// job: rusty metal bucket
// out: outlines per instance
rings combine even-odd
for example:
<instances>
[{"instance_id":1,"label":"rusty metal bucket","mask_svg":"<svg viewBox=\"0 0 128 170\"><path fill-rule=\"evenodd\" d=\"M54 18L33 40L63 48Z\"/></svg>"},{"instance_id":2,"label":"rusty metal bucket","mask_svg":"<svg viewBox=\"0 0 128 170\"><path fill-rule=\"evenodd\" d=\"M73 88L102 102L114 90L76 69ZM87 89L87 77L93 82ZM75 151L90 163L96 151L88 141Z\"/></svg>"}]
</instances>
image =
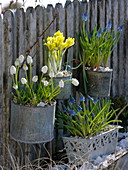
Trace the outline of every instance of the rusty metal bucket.
<instances>
[{"instance_id":1,"label":"rusty metal bucket","mask_svg":"<svg viewBox=\"0 0 128 170\"><path fill-rule=\"evenodd\" d=\"M68 81L64 83L64 88L62 88L62 92L58 95L55 97L55 99L60 100L64 100L69 99L72 94L72 90L71 89L72 85L71 81ZM71 80L72 78L72 74L68 75L70 76L64 77L54 77L54 83L56 87L58 85L60 80L66 81L67 80Z\"/></svg>"},{"instance_id":2,"label":"rusty metal bucket","mask_svg":"<svg viewBox=\"0 0 128 170\"><path fill-rule=\"evenodd\" d=\"M98 71L96 71L86 70L87 76L87 82L88 80L87 87L87 91L88 95L94 97L94 98L97 97L95 98L100 97L106 97L110 96L111 79L112 77L112 70L104 72Z\"/></svg>"},{"instance_id":3,"label":"rusty metal bucket","mask_svg":"<svg viewBox=\"0 0 128 170\"><path fill-rule=\"evenodd\" d=\"M10 137L16 141L17 141L25 143L43 143L51 141L54 137L53 132L54 134L54 128L55 114L56 102L53 103L55 104L50 105L45 106L47 107L39 107L27 106L16 104L12 102L11 105L11 111L10 130Z\"/></svg>"}]
</instances>

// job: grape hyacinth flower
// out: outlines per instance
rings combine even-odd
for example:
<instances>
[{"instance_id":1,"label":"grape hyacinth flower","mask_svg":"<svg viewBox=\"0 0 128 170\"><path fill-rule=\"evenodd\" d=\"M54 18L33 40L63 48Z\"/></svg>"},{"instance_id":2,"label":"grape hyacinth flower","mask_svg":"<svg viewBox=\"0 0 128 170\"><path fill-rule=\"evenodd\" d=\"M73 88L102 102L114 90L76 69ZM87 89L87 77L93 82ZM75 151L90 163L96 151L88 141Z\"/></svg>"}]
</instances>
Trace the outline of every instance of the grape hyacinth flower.
<instances>
[{"instance_id":1,"label":"grape hyacinth flower","mask_svg":"<svg viewBox=\"0 0 128 170\"><path fill-rule=\"evenodd\" d=\"M83 101L85 101L85 97L83 96L81 96L80 99L81 103Z\"/></svg>"},{"instance_id":2,"label":"grape hyacinth flower","mask_svg":"<svg viewBox=\"0 0 128 170\"><path fill-rule=\"evenodd\" d=\"M83 21L87 21L88 17L87 13L84 13L82 17L82 19Z\"/></svg>"},{"instance_id":3,"label":"grape hyacinth flower","mask_svg":"<svg viewBox=\"0 0 128 170\"><path fill-rule=\"evenodd\" d=\"M110 29L112 26L112 22L109 21L106 26L106 29Z\"/></svg>"},{"instance_id":4,"label":"grape hyacinth flower","mask_svg":"<svg viewBox=\"0 0 128 170\"><path fill-rule=\"evenodd\" d=\"M122 25L118 27L118 30L121 31L123 30L123 25Z\"/></svg>"},{"instance_id":5,"label":"grape hyacinth flower","mask_svg":"<svg viewBox=\"0 0 128 170\"><path fill-rule=\"evenodd\" d=\"M101 36L101 32L99 31L98 31L96 36L99 37Z\"/></svg>"},{"instance_id":6,"label":"grape hyacinth flower","mask_svg":"<svg viewBox=\"0 0 128 170\"><path fill-rule=\"evenodd\" d=\"M73 110L70 110L69 115L73 116L74 115L77 113Z\"/></svg>"},{"instance_id":7,"label":"grape hyacinth flower","mask_svg":"<svg viewBox=\"0 0 128 170\"><path fill-rule=\"evenodd\" d=\"M81 105L80 107L79 105L77 109L79 113L82 109Z\"/></svg>"},{"instance_id":8,"label":"grape hyacinth flower","mask_svg":"<svg viewBox=\"0 0 128 170\"><path fill-rule=\"evenodd\" d=\"M70 97L70 102L71 104L75 103L75 99L72 97L71 99Z\"/></svg>"}]
</instances>

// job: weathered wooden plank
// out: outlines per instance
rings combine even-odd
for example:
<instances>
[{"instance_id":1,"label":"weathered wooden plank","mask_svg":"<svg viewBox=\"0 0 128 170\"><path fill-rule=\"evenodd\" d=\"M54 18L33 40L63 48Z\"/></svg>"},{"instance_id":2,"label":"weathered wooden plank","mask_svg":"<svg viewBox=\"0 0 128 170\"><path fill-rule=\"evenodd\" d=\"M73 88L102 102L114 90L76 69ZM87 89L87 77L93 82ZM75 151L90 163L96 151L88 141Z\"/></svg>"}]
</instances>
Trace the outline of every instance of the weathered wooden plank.
<instances>
[{"instance_id":1,"label":"weathered wooden plank","mask_svg":"<svg viewBox=\"0 0 128 170\"><path fill-rule=\"evenodd\" d=\"M55 9L54 11L53 5L49 4L45 10L44 8L44 29L46 29L49 24L50 24L53 19L55 14ZM49 27L45 33L44 37L45 39L49 36L53 36L56 31L56 18L50 27ZM48 48L44 47L43 51L44 49L44 63L47 63L47 53L46 49Z\"/></svg>"},{"instance_id":2,"label":"weathered wooden plank","mask_svg":"<svg viewBox=\"0 0 128 170\"><path fill-rule=\"evenodd\" d=\"M38 63L38 67L36 68L37 70L38 75L42 74L41 73L41 68L43 65L43 37L40 37L38 40L38 45L37 52L36 63ZM44 8L40 6L37 6L36 10L37 24L37 31L36 29L37 33L37 37L38 37L42 34L43 30L43 17L44 13L42 12L44 12Z\"/></svg>"},{"instance_id":3,"label":"weathered wooden plank","mask_svg":"<svg viewBox=\"0 0 128 170\"><path fill-rule=\"evenodd\" d=\"M9 118L10 106L10 102L11 96L10 95L12 83L11 85L12 80L11 82L10 70L9 72L10 68L10 67L12 64L14 50L13 37L14 32L13 27L13 13L11 11L7 11L4 13L3 24L3 55L2 53L3 61L3 101L3 110L4 114L3 127L4 125L3 132L3 144L6 146L2 148L4 149L3 150L4 164L7 165L8 165L8 153L6 149L6 147L9 143Z\"/></svg>"},{"instance_id":4,"label":"weathered wooden plank","mask_svg":"<svg viewBox=\"0 0 128 170\"><path fill-rule=\"evenodd\" d=\"M114 50L113 52L112 59L113 77L112 75L112 95L113 97L117 95L118 93L119 88L118 81L118 74L119 76L118 67L118 45L117 45ZM118 25L118 13L119 9L118 8L118 1L112 0L111 0L112 14L112 19L113 27L114 31L117 31Z\"/></svg>"},{"instance_id":5,"label":"weathered wooden plank","mask_svg":"<svg viewBox=\"0 0 128 170\"><path fill-rule=\"evenodd\" d=\"M36 13L35 9L34 9L31 7L29 7L26 12L25 14L26 18L26 24L25 22L26 26L26 31L25 46L27 50L30 46L32 46L35 41L37 40L36 25ZM30 51L29 56L30 54L33 58L33 67L34 65L33 70L33 75L37 74L36 73L36 46L34 46Z\"/></svg>"},{"instance_id":6,"label":"weathered wooden plank","mask_svg":"<svg viewBox=\"0 0 128 170\"><path fill-rule=\"evenodd\" d=\"M118 65L119 73L119 77L118 82L119 86L118 84L119 88L119 94L117 95L123 95L124 93L123 89L124 87L124 74L125 76L124 71L124 56L125 58L124 53L124 29L121 33L121 34L119 42L119 55L118 53L119 61ZM118 26L122 25L124 22L124 0L120 1L118 0L119 10L119 16L118 20L119 20Z\"/></svg>"},{"instance_id":7,"label":"weathered wooden plank","mask_svg":"<svg viewBox=\"0 0 128 170\"><path fill-rule=\"evenodd\" d=\"M3 22L1 16L0 17L0 69L1 67L0 72L0 155L2 155L2 146L3 132L3 126L4 128L3 123L3 112L2 108L3 104L3 68L2 53L2 44L3 46L2 41L2 34L3 28L2 30L3 26ZM0 164L2 164L2 159L0 156Z\"/></svg>"},{"instance_id":8,"label":"weathered wooden plank","mask_svg":"<svg viewBox=\"0 0 128 170\"><path fill-rule=\"evenodd\" d=\"M102 0L98 0L98 23L101 28L104 29L105 25L105 1L104 0L100 1Z\"/></svg>"},{"instance_id":9,"label":"weathered wooden plank","mask_svg":"<svg viewBox=\"0 0 128 170\"><path fill-rule=\"evenodd\" d=\"M69 3L65 8L66 12L66 33L67 37L69 37L73 38L74 36L74 8L73 3ZM74 47L70 47L72 48L68 49L67 54L67 59L64 61L67 62L67 64L71 65L73 58L73 51Z\"/></svg>"},{"instance_id":10,"label":"weathered wooden plank","mask_svg":"<svg viewBox=\"0 0 128 170\"><path fill-rule=\"evenodd\" d=\"M125 95L128 102L128 68L127 70L128 62L128 36L127 38L128 32L128 28L127 30L128 26L128 21L127 23L128 19L128 1L126 1L125 4L125 23L124 27L125 35L124 33L125 39L124 37L125 45L124 43L125 47L125 57L126 55L125 62Z\"/></svg>"},{"instance_id":11,"label":"weathered wooden plank","mask_svg":"<svg viewBox=\"0 0 128 170\"><path fill-rule=\"evenodd\" d=\"M97 24L97 14L98 10L97 12L98 5L97 4L97 0L93 1L92 1L90 5L91 13L91 21L90 26L91 32L94 28L95 24Z\"/></svg>"},{"instance_id":12,"label":"weathered wooden plank","mask_svg":"<svg viewBox=\"0 0 128 170\"><path fill-rule=\"evenodd\" d=\"M111 0L106 0L105 3L105 15L106 13L105 18L106 18L105 25L106 23L105 27L106 26L108 22L112 21L112 15L111 17L112 13ZM108 61L108 66L109 68L113 67L111 66L112 64L111 60L112 62L112 55L111 55Z\"/></svg>"}]
</instances>

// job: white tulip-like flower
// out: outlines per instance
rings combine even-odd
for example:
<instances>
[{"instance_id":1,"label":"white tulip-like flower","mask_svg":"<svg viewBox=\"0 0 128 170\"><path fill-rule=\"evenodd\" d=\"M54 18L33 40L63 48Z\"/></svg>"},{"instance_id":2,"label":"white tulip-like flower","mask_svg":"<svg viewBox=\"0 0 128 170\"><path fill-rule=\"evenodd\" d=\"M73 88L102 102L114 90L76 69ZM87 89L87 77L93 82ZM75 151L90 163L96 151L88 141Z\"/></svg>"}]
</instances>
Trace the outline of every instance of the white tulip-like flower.
<instances>
[{"instance_id":1,"label":"white tulip-like flower","mask_svg":"<svg viewBox=\"0 0 128 170\"><path fill-rule=\"evenodd\" d=\"M13 87L16 91L18 88L19 87L15 84L14 83Z\"/></svg>"},{"instance_id":2,"label":"white tulip-like flower","mask_svg":"<svg viewBox=\"0 0 128 170\"><path fill-rule=\"evenodd\" d=\"M32 80L33 82L37 82L38 80L38 76L37 75L33 77Z\"/></svg>"},{"instance_id":3,"label":"white tulip-like flower","mask_svg":"<svg viewBox=\"0 0 128 170\"><path fill-rule=\"evenodd\" d=\"M75 78L72 78L72 83L74 86L78 86L79 85L79 81Z\"/></svg>"},{"instance_id":4,"label":"white tulip-like flower","mask_svg":"<svg viewBox=\"0 0 128 170\"><path fill-rule=\"evenodd\" d=\"M63 72L58 72L56 75L56 77L63 77L64 76Z\"/></svg>"},{"instance_id":5,"label":"white tulip-like flower","mask_svg":"<svg viewBox=\"0 0 128 170\"><path fill-rule=\"evenodd\" d=\"M16 67L12 65L10 68L10 74L12 75L16 74Z\"/></svg>"},{"instance_id":6,"label":"white tulip-like flower","mask_svg":"<svg viewBox=\"0 0 128 170\"><path fill-rule=\"evenodd\" d=\"M21 82L22 84L26 84L27 82L28 81L24 78L21 78Z\"/></svg>"},{"instance_id":7,"label":"white tulip-like flower","mask_svg":"<svg viewBox=\"0 0 128 170\"><path fill-rule=\"evenodd\" d=\"M28 64L32 64L33 62L33 60L31 56L27 56L27 62Z\"/></svg>"},{"instance_id":8,"label":"white tulip-like flower","mask_svg":"<svg viewBox=\"0 0 128 170\"><path fill-rule=\"evenodd\" d=\"M44 86L48 86L49 82L47 81L43 81Z\"/></svg>"},{"instance_id":9,"label":"white tulip-like flower","mask_svg":"<svg viewBox=\"0 0 128 170\"><path fill-rule=\"evenodd\" d=\"M41 70L41 72L45 73L43 74L47 73L48 69L48 67L47 66L43 66Z\"/></svg>"},{"instance_id":10,"label":"white tulip-like flower","mask_svg":"<svg viewBox=\"0 0 128 170\"><path fill-rule=\"evenodd\" d=\"M62 88L64 87L64 82L65 81L61 80L59 82L59 87Z\"/></svg>"},{"instance_id":11,"label":"white tulip-like flower","mask_svg":"<svg viewBox=\"0 0 128 170\"><path fill-rule=\"evenodd\" d=\"M50 74L49 72L49 77L53 78L55 76L53 72L51 72Z\"/></svg>"},{"instance_id":12,"label":"white tulip-like flower","mask_svg":"<svg viewBox=\"0 0 128 170\"><path fill-rule=\"evenodd\" d=\"M23 68L26 72L28 70L28 66L25 64L24 63Z\"/></svg>"},{"instance_id":13,"label":"white tulip-like flower","mask_svg":"<svg viewBox=\"0 0 128 170\"><path fill-rule=\"evenodd\" d=\"M25 56L21 55L19 57L19 62L22 63L23 63L24 59L24 57Z\"/></svg>"},{"instance_id":14,"label":"white tulip-like flower","mask_svg":"<svg viewBox=\"0 0 128 170\"><path fill-rule=\"evenodd\" d=\"M18 57L15 62L15 66L19 66L20 64Z\"/></svg>"}]
</instances>

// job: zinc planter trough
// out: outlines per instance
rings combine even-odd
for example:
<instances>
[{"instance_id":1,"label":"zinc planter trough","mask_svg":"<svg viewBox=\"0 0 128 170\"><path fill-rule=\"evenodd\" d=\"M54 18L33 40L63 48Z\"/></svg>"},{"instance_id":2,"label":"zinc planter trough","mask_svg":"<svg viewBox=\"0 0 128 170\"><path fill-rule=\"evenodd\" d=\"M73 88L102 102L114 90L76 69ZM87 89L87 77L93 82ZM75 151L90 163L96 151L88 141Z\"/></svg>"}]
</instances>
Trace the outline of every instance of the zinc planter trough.
<instances>
[{"instance_id":1,"label":"zinc planter trough","mask_svg":"<svg viewBox=\"0 0 128 170\"><path fill-rule=\"evenodd\" d=\"M71 137L63 137L64 147L65 145L67 156L70 164L71 163L77 163L81 164L81 162L90 161L92 161L97 158L96 157L104 155L113 153L115 151L117 142L117 137L118 129L116 128L114 129L112 129L105 132L96 136L89 138Z\"/></svg>"},{"instance_id":2,"label":"zinc planter trough","mask_svg":"<svg viewBox=\"0 0 128 170\"><path fill-rule=\"evenodd\" d=\"M55 101L52 105L48 105L44 107L25 106L23 105L16 104L12 102L11 105L11 111L10 130L10 134L11 138L17 141L25 143L43 143L51 141L54 138L53 133L54 129L55 113L56 102Z\"/></svg>"}]
</instances>

